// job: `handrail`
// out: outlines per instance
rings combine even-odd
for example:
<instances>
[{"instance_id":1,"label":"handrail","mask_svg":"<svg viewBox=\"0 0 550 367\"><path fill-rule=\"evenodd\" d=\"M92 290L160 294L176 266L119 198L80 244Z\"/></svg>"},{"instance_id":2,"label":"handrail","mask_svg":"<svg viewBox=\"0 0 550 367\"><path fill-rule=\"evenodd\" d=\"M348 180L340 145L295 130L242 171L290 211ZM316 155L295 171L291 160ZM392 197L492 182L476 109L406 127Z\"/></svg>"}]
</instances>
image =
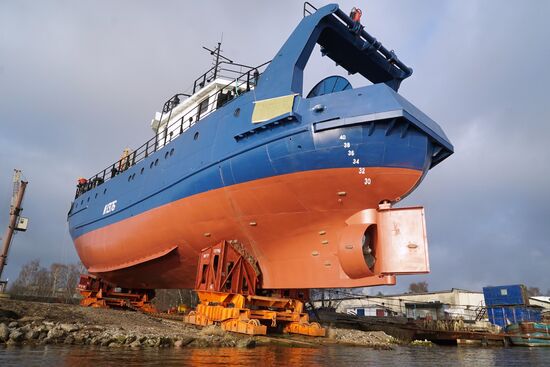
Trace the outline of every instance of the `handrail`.
<instances>
[{"instance_id":1,"label":"handrail","mask_svg":"<svg viewBox=\"0 0 550 367\"><path fill-rule=\"evenodd\" d=\"M303 5L303 17L307 17L305 16L310 15L314 12L318 10L315 6L310 3L306 1ZM313 11L310 10L312 9Z\"/></svg>"},{"instance_id":2,"label":"handrail","mask_svg":"<svg viewBox=\"0 0 550 367\"><path fill-rule=\"evenodd\" d=\"M221 70L221 65L230 65L242 68L253 69L254 67L242 64L231 62L222 61L215 65L200 76L194 81L193 88L193 94L197 91L197 87L201 88L209 82L210 82L216 78ZM231 69L223 69L226 71L232 73L238 73L238 71Z\"/></svg>"},{"instance_id":3,"label":"handrail","mask_svg":"<svg viewBox=\"0 0 550 367\"><path fill-rule=\"evenodd\" d=\"M406 75L405 78L410 76L412 73L412 69L404 64L403 62L398 59L394 51L386 49L379 41L368 33L362 28L360 28L359 34L367 43L368 49L372 49L376 51L385 58L387 62L397 67ZM340 9L336 9L335 16L338 18L351 29L355 26L355 22L346 14Z\"/></svg>"},{"instance_id":4,"label":"handrail","mask_svg":"<svg viewBox=\"0 0 550 367\"><path fill-rule=\"evenodd\" d=\"M155 135L127 156L122 158L110 165L87 180L86 184L78 184L75 198L88 191L102 184L146 158L151 154L160 149L194 125L199 121L232 100L242 95L238 93L232 95L233 90L238 91L244 85L246 85L246 92L256 86L261 75L260 70L271 62L270 60L239 75L230 82L223 86L209 101L206 113L201 114L199 103L191 110L174 122L170 123L171 113L174 106L169 110L170 114L165 128L161 130L159 129ZM165 106L176 97L185 94L176 94L165 103ZM220 103L219 98L222 93L228 97ZM173 129L179 125L179 129L175 130ZM162 122L162 113L161 118L159 122ZM177 134L173 133L177 130Z\"/></svg>"}]
</instances>

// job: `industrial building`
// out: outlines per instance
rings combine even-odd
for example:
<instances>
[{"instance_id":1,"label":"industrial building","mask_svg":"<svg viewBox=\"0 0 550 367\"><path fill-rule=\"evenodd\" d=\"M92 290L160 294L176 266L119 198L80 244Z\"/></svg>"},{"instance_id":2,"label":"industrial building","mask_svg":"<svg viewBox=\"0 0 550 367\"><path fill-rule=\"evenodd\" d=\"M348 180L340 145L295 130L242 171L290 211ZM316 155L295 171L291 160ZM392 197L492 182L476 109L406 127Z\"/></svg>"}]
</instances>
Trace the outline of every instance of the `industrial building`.
<instances>
[{"instance_id":1,"label":"industrial building","mask_svg":"<svg viewBox=\"0 0 550 367\"><path fill-rule=\"evenodd\" d=\"M365 296L335 296L330 299L318 300L313 303L318 307L327 306L335 308L336 312L362 316L403 316L414 319L429 319L433 320L452 319L462 319L466 321L473 321L486 318L484 296L482 292L453 288L449 290L421 293L404 293L391 295ZM550 311L550 297L530 297L531 306L539 306Z\"/></svg>"}]
</instances>

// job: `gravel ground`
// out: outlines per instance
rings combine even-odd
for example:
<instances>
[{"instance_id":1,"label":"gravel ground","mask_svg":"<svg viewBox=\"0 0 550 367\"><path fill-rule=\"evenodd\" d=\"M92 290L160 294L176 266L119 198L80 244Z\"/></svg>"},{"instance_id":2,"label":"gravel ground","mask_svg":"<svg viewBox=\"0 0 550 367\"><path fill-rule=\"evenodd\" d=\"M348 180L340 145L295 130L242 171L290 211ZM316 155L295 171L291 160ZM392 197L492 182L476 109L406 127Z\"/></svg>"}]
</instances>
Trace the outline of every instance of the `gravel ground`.
<instances>
[{"instance_id":1,"label":"gravel ground","mask_svg":"<svg viewBox=\"0 0 550 367\"><path fill-rule=\"evenodd\" d=\"M226 332L215 326L209 326L202 328L184 324L180 321L161 319L137 312L106 309L85 308L76 305L56 304L0 299L0 344L14 345L27 344L35 345L48 344L67 344L141 348L148 347L253 347L257 345L283 344L294 346L316 346L334 344L347 344L388 349L397 341L383 332L367 332L345 329L329 329L325 338L316 338L297 335L288 335L250 336Z\"/></svg>"}]
</instances>

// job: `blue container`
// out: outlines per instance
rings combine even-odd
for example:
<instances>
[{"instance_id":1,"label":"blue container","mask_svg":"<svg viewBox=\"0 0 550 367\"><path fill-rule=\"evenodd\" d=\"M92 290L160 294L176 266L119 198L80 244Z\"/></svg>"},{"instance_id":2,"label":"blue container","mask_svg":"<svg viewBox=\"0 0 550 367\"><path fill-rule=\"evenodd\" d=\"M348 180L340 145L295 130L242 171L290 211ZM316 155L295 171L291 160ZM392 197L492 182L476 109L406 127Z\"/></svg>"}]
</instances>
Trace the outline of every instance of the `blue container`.
<instances>
[{"instance_id":1,"label":"blue container","mask_svg":"<svg viewBox=\"0 0 550 367\"><path fill-rule=\"evenodd\" d=\"M505 286L485 287L483 289L486 307L497 306L524 305L529 305L529 298L527 294L526 287L523 285L509 285Z\"/></svg>"},{"instance_id":2,"label":"blue container","mask_svg":"<svg viewBox=\"0 0 550 367\"><path fill-rule=\"evenodd\" d=\"M512 306L494 306L487 308L488 318L490 323L503 327L520 322L541 322L541 309L532 307Z\"/></svg>"}]
</instances>

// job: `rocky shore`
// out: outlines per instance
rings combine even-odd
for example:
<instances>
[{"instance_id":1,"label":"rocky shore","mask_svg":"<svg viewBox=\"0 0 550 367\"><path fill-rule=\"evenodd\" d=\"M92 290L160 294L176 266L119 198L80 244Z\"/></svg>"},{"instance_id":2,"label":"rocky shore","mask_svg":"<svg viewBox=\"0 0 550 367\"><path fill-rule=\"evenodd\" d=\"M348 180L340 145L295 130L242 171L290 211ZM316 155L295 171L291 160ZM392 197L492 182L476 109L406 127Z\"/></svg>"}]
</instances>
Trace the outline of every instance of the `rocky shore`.
<instances>
[{"instance_id":1,"label":"rocky shore","mask_svg":"<svg viewBox=\"0 0 550 367\"><path fill-rule=\"evenodd\" d=\"M249 348L259 345L281 344L292 346L315 346L335 344L348 344L366 346L375 348L390 349L396 340L382 332L365 332L357 330L337 329L329 329L326 338L315 338L296 335L250 336L226 332L215 326L200 328L177 321L157 318L136 312L105 309L84 308L76 305L54 304L0 299L0 345L41 345L48 344L87 345L114 348L125 347L130 348L234 347Z\"/></svg>"}]
</instances>

